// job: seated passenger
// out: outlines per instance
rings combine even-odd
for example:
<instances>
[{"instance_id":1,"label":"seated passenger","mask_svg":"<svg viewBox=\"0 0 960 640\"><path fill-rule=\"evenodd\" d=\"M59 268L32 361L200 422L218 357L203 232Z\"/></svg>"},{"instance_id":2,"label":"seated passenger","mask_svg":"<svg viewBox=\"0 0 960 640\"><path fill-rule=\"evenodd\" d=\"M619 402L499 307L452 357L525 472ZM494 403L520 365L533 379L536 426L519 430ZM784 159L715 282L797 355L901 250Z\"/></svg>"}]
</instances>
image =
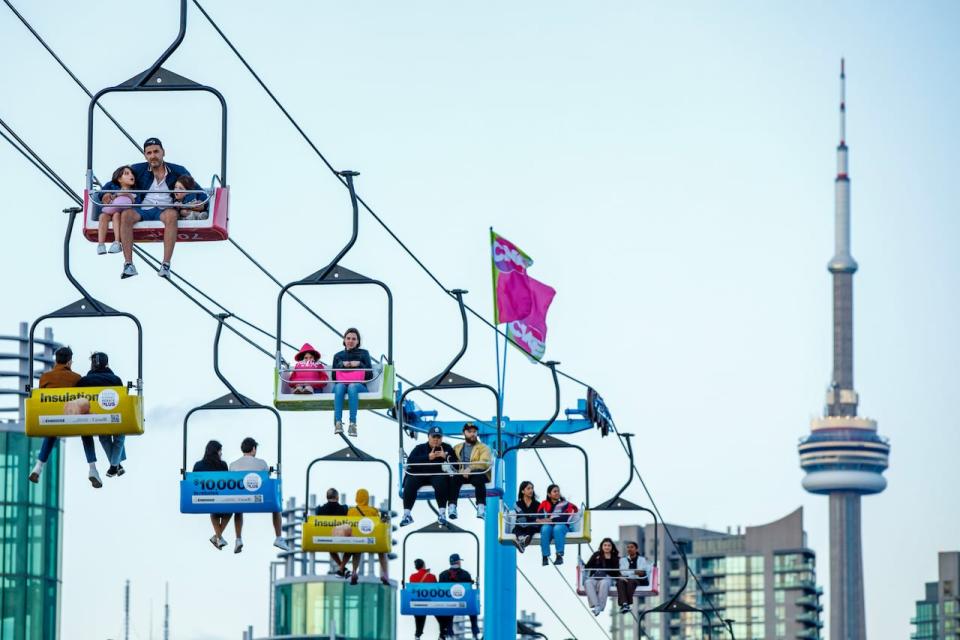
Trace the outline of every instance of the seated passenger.
<instances>
[{"instance_id":1,"label":"seated passenger","mask_svg":"<svg viewBox=\"0 0 960 640\"><path fill-rule=\"evenodd\" d=\"M540 528L538 515L540 503L535 493L533 482L524 481L520 484L517 500L515 504L516 512L515 524L512 531L515 537L514 543L520 553L523 553L532 540L533 536L539 533Z\"/></svg>"},{"instance_id":2,"label":"seated passenger","mask_svg":"<svg viewBox=\"0 0 960 640\"><path fill-rule=\"evenodd\" d=\"M136 180L132 168L128 165L124 165L115 170L112 176L111 183L117 186L118 191L102 192L101 201L105 206L101 207L98 219L98 236L97 255L108 253L105 244L109 223L113 220L114 241L109 248L109 253L117 253L121 252L120 233L120 214L137 200L136 194L129 191L135 188Z\"/></svg>"},{"instance_id":3,"label":"seated passenger","mask_svg":"<svg viewBox=\"0 0 960 640\"><path fill-rule=\"evenodd\" d=\"M349 508L347 516L363 516L379 520L381 515L379 510L369 505L369 493L366 489L362 488L357 491L355 496L356 506ZM383 552L379 552L378 557L380 568L380 580L384 585L389 585L388 568L388 560L387 553ZM350 581L350 585L356 585L358 581L358 570L362 553L353 553L347 555L352 556L352 575Z\"/></svg>"},{"instance_id":4,"label":"seated passenger","mask_svg":"<svg viewBox=\"0 0 960 640\"><path fill-rule=\"evenodd\" d=\"M551 539L555 542L556 551L555 566L563 563L566 536L570 529L570 522L573 514L578 511L577 507L565 499L561 494L558 485L552 484L547 487L547 497L541 504L538 510L541 514L541 518L537 522L541 524L540 537L540 542L542 554L542 565L546 566L549 562Z\"/></svg>"},{"instance_id":5,"label":"seated passenger","mask_svg":"<svg viewBox=\"0 0 960 640\"><path fill-rule=\"evenodd\" d=\"M192 472L221 472L228 471L228 465L222 459L222 444L216 440L212 440L207 443L203 458L195 463L192 468ZM222 535L231 517L231 513L215 513L210 515L211 522L215 533L209 540L219 551L226 546L227 542Z\"/></svg>"},{"instance_id":6,"label":"seated passenger","mask_svg":"<svg viewBox=\"0 0 960 640\"><path fill-rule=\"evenodd\" d=\"M458 553L454 553L449 557L450 568L443 571L438 575L438 583L466 583L473 584L473 579L469 572L461 568L461 559ZM441 637L454 637L453 625L453 616L439 616L437 622L441 622ZM479 639L479 630L478 617L475 615L469 615L473 640Z\"/></svg>"},{"instance_id":7,"label":"seated passenger","mask_svg":"<svg viewBox=\"0 0 960 640\"><path fill-rule=\"evenodd\" d=\"M183 175L178 177L174 185L173 204L177 210L180 220L204 220L209 217L207 200L204 194L187 192L201 190L191 175Z\"/></svg>"},{"instance_id":8,"label":"seated passenger","mask_svg":"<svg viewBox=\"0 0 960 640\"><path fill-rule=\"evenodd\" d=\"M492 473L492 455L488 446L478 440L478 428L474 423L468 422L463 425L464 442L458 444L454 447L455 459L461 464L455 465L457 473L450 476L449 500L448 515L450 519L457 519L457 503L461 487L465 484L473 486L475 490L477 509L477 518L484 519L486 502L486 483L491 481Z\"/></svg>"},{"instance_id":9,"label":"seated passenger","mask_svg":"<svg viewBox=\"0 0 960 640\"><path fill-rule=\"evenodd\" d=\"M348 512L348 506L339 502L339 492L334 488L329 488L326 493L326 497L327 501L322 505L318 505L315 509L315 515L320 516L346 516ZM331 559L337 566L335 574L343 577L347 577L346 564L349 558L349 554L345 554L341 557L340 553L336 552L329 553Z\"/></svg>"},{"instance_id":10,"label":"seated passenger","mask_svg":"<svg viewBox=\"0 0 960 640\"><path fill-rule=\"evenodd\" d=\"M651 562L639 554L639 548L636 542L628 541L626 545L626 555L620 558L620 570L622 578L617 583L618 604L620 605L620 612L625 614L630 612L636 589L641 586L649 588L657 585L651 585L652 569Z\"/></svg>"},{"instance_id":11,"label":"seated passenger","mask_svg":"<svg viewBox=\"0 0 960 640\"><path fill-rule=\"evenodd\" d=\"M242 456L229 464L229 471L269 471L269 466L265 460L256 457L258 445L257 440L247 436L241 443ZM281 516L280 512L273 512L272 518L275 535L274 546L289 552L289 546L281 534ZM235 513L234 518L236 538L234 553L240 553L243 547L242 532L244 518L242 513Z\"/></svg>"},{"instance_id":12,"label":"seated passenger","mask_svg":"<svg viewBox=\"0 0 960 640\"><path fill-rule=\"evenodd\" d=\"M71 369L73 352L68 345L57 349L54 354L55 365L52 369L45 372L41 375L38 384L39 388L70 388L82 377ZM38 483L45 464L58 441L57 437L49 436L44 438L37 457L37 462L28 479L34 483ZM91 439L89 449L93 451L93 457L87 456L87 460L91 465L92 474L90 478L91 482L96 478L95 488L99 488L100 477L96 472L96 458ZM87 448L85 444L85 453Z\"/></svg>"},{"instance_id":13,"label":"seated passenger","mask_svg":"<svg viewBox=\"0 0 960 640\"><path fill-rule=\"evenodd\" d=\"M345 331L343 338L343 345L345 349L335 354L332 365L334 376L334 408L335 434L343 434L342 418L344 397L349 396L349 425L348 436L357 437L357 413L359 406L359 393L367 390L365 382L372 379L372 365L368 351L360 348L361 338L358 329L350 327Z\"/></svg>"},{"instance_id":14,"label":"seated passenger","mask_svg":"<svg viewBox=\"0 0 960 640\"><path fill-rule=\"evenodd\" d=\"M108 366L109 361L106 353L96 352L91 355L91 370L76 383L75 387L97 387L124 386L121 378L114 374ZM125 470L121 463L126 460L125 449L125 435L100 435L98 438L104 450L110 464L106 476L111 477L124 475ZM95 483L93 475L89 478L94 486L98 488L99 480L95 464L91 461L91 474L97 475ZM83 444L86 452L88 447L93 451L93 444L91 436L82 436ZM96 458L93 452L93 462Z\"/></svg>"},{"instance_id":15,"label":"seated passenger","mask_svg":"<svg viewBox=\"0 0 960 640\"><path fill-rule=\"evenodd\" d=\"M308 343L304 343L300 350L294 357L296 363L294 369L289 376L288 384L293 394L312 394L316 392L322 392L329 379L324 367L320 360L321 354Z\"/></svg>"},{"instance_id":16,"label":"seated passenger","mask_svg":"<svg viewBox=\"0 0 960 640\"><path fill-rule=\"evenodd\" d=\"M426 566L424 560L418 558L414 560L415 572L409 576L408 582L413 583L437 583L437 578ZM420 615L415 615L415 640L421 640L425 625L426 620L426 616ZM445 621L443 616L435 616L442 635L444 629Z\"/></svg>"},{"instance_id":17,"label":"seated passenger","mask_svg":"<svg viewBox=\"0 0 960 640\"><path fill-rule=\"evenodd\" d=\"M598 550L592 554L585 565L584 587L587 593L588 601L595 616L599 616L605 608L613 581L620 576L619 570L620 564L619 553L611 538L604 538L601 542Z\"/></svg>"},{"instance_id":18,"label":"seated passenger","mask_svg":"<svg viewBox=\"0 0 960 640\"><path fill-rule=\"evenodd\" d=\"M426 485L433 485L438 509L438 522L442 525L447 524L446 511L448 496L448 478L443 466L454 459L454 452L450 445L442 442L443 430L438 426L432 426L428 432L428 442L415 446L407 458L407 463L402 491L404 514L399 526L407 526L413 522L411 511L416 501L419 488Z\"/></svg>"}]
</instances>

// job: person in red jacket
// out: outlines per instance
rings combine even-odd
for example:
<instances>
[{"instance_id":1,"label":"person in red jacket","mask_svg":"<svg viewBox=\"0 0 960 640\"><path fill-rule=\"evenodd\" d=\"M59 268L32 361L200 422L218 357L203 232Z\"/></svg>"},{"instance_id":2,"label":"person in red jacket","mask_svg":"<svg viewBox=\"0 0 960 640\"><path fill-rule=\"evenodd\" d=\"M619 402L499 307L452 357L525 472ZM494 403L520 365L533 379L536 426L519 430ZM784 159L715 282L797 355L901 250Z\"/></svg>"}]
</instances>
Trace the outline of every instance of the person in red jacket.
<instances>
[{"instance_id":1,"label":"person in red jacket","mask_svg":"<svg viewBox=\"0 0 960 640\"><path fill-rule=\"evenodd\" d=\"M424 560L418 558L414 562L415 572L409 576L409 583L437 583L437 577L426 568ZM415 636L417 640L420 640L424 630L426 616L415 615ZM440 616L436 616L441 633L443 632L443 622Z\"/></svg>"},{"instance_id":2,"label":"person in red jacket","mask_svg":"<svg viewBox=\"0 0 960 640\"><path fill-rule=\"evenodd\" d=\"M542 555L542 563L545 567L549 563L550 547L551 538L554 542L556 550L555 566L563 563L566 536L571 528L570 524L576 517L577 507L562 496L558 485L552 484L547 487L547 497L541 504L538 511L543 516L537 521L542 524L540 532L540 540Z\"/></svg>"}]
</instances>

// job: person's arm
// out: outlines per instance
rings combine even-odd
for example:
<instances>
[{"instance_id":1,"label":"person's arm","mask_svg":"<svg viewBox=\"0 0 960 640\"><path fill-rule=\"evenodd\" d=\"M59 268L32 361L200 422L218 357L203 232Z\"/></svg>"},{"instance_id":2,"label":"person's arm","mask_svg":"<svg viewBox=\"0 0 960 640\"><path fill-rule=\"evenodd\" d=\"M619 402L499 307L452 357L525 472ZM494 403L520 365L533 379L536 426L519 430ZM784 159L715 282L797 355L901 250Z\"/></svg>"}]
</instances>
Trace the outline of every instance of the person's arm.
<instances>
[{"instance_id":1,"label":"person's arm","mask_svg":"<svg viewBox=\"0 0 960 640\"><path fill-rule=\"evenodd\" d=\"M427 445L422 444L414 447L411 451L407 459L407 463L414 464L429 462L429 449ZM418 469L414 468L412 472L417 473Z\"/></svg>"},{"instance_id":2,"label":"person's arm","mask_svg":"<svg viewBox=\"0 0 960 640\"><path fill-rule=\"evenodd\" d=\"M362 368L366 369L365 374L365 380L371 380L373 376L371 359L369 354L366 350L362 350L360 358L361 366Z\"/></svg>"},{"instance_id":3,"label":"person's arm","mask_svg":"<svg viewBox=\"0 0 960 640\"><path fill-rule=\"evenodd\" d=\"M484 472L489 471L491 467L492 455L490 448L481 443L473 450L477 451L477 459L471 466L471 470Z\"/></svg>"}]
</instances>

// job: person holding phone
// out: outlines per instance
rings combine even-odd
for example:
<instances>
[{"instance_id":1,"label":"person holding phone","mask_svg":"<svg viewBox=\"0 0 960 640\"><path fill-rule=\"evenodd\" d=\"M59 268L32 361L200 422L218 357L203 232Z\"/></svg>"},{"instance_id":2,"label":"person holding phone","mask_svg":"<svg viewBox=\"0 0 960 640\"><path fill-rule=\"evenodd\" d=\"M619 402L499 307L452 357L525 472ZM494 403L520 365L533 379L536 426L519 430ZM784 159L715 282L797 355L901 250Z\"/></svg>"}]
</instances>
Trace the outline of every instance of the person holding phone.
<instances>
[{"instance_id":1,"label":"person holding phone","mask_svg":"<svg viewBox=\"0 0 960 640\"><path fill-rule=\"evenodd\" d=\"M442 526L447 524L446 512L449 493L448 472L443 468L449 463L455 461L456 457L453 448L442 440L443 432L439 426L432 426L428 432L428 442L415 446L407 458L403 488L403 497L404 514L399 526L407 526L413 522L411 511L416 501L418 490L423 486L430 485L434 488L436 501L438 508L438 521Z\"/></svg>"}]
</instances>

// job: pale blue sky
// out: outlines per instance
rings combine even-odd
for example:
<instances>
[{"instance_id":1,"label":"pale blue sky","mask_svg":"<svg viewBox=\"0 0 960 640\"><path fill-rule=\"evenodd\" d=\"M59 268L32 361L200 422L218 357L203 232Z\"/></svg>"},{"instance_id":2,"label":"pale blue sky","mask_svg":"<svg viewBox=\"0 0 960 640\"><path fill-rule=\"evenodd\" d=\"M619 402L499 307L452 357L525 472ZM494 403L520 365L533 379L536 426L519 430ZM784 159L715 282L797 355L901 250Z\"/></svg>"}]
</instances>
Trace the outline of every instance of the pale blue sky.
<instances>
[{"instance_id":1,"label":"pale blue sky","mask_svg":"<svg viewBox=\"0 0 960 640\"><path fill-rule=\"evenodd\" d=\"M337 167L361 170L357 189L446 284L470 289L469 303L490 311L487 229L491 224L535 258L534 275L559 290L549 320L548 356L602 390L621 428L636 433L642 471L669 522L717 527L767 523L802 505L822 584L827 585L827 500L803 493L795 445L821 407L830 369L830 284L839 58L847 57L854 255L862 266L855 283L856 381L864 412L893 444L887 492L864 500L864 559L870 637L904 638L924 581L935 579L937 551L960 548L960 521L951 485L960 438L952 398L960 382L958 215L960 6L955 3L692 3L679 8L637 2L419 3L208 2L206 7ZM174 638L235 639L248 623L266 631L270 530L266 518L249 517L242 557L211 550L207 520L177 513L182 414L222 392L208 362L215 323L144 268L135 280L119 281L120 262L77 237L73 243L75 272L98 298L140 316L146 333L145 373L148 434L129 443L129 474L94 493L84 478L79 443L67 445L62 608L64 637L95 640L119 635L123 579L134 583L134 638L148 639L150 601L158 624L164 579L171 581ZM328 261L348 230L347 197L195 9L184 44L167 67L222 91L230 104L231 235L285 281L306 275ZM0 309L2 332L77 298L61 273L59 248L67 199L4 144L0 186L19 195L8 206L0 256L5 304ZM94 89L125 80L146 68L174 35L176 3L19 3L19 7L86 83ZM86 99L5 7L0 13L1 114L79 191L83 184ZM457 349L457 311L368 216L362 217L360 241L345 265L388 282L396 295L397 368L417 381L435 374ZM216 111L202 98L153 99L139 95L106 102L137 138L162 137L170 159L205 177L216 171ZM243 316L272 328L276 289L225 243L177 247L173 266ZM286 492L301 497L304 465L336 446L326 414L284 415ZM383 305L374 292L304 293L336 325L359 324L372 350L383 350ZM546 417L552 402L547 372L512 359L505 411L514 418ZM224 369L243 393L268 403L272 363L234 338L225 341ZM56 335L80 352L107 349L127 378L134 362L120 354L133 336L92 325L59 323ZM618 445L586 433L577 439L595 458L592 494L601 500L623 481ZM583 638L598 632L571 594L527 554L520 561ZM102 175L136 155L103 118L98 123L97 171ZM475 321L463 374L493 380L492 334ZM199 425L190 458L215 434L227 443L252 433L271 443L267 426L222 421ZM363 418L359 445L380 456L396 457L395 428L376 417ZM283 335L312 341L328 357L338 342L292 309ZM551 638L562 631L523 585L521 607L538 611ZM364 477L317 478L351 491ZM564 385L564 406L573 405L580 388ZM543 484L531 462L520 473ZM624 523L607 516L595 532ZM487 405L469 398L470 410L489 413Z\"/></svg>"}]
</instances>

